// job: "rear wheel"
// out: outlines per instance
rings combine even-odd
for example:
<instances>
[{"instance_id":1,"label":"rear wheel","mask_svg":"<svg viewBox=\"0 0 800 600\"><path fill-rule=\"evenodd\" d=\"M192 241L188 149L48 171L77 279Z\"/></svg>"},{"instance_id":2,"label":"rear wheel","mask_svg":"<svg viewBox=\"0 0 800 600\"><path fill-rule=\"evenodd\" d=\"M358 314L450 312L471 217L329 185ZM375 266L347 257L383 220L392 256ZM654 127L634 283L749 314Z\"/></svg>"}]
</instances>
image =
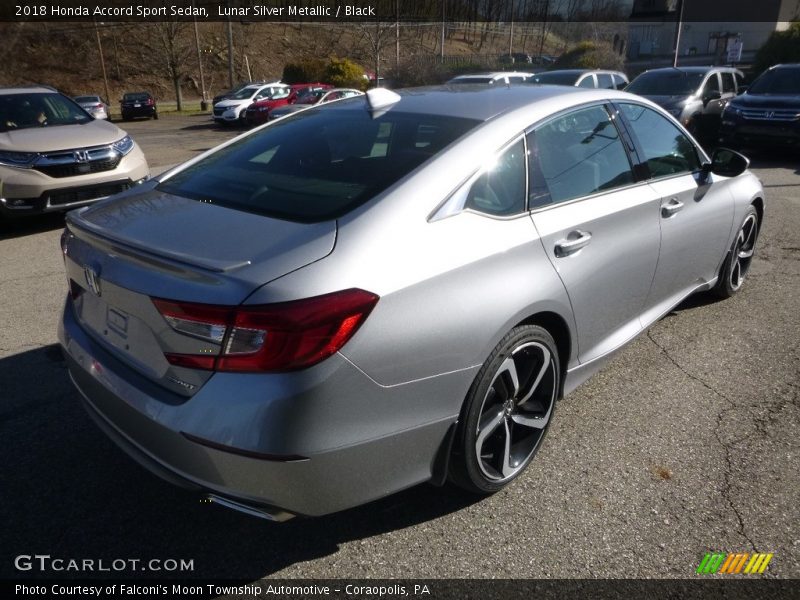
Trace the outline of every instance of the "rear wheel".
<instances>
[{"instance_id":1,"label":"rear wheel","mask_svg":"<svg viewBox=\"0 0 800 600\"><path fill-rule=\"evenodd\" d=\"M754 254L759 229L758 214L754 206L750 206L740 227L731 249L722 267L720 277L712 292L721 298L727 298L737 293L742 286L750 268Z\"/></svg>"},{"instance_id":2,"label":"rear wheel","mask_svg":"<svg viewBox=\"0 0 800 600\"><path fill-rule=\"evenodd\" d=\"M159 116L157 112L154 112L153 114L153 118L154 120L158 120Z\"/></svg>"},{"instance_id":3,"label":"rear wheel","mask_svg":"<svg viewBox=\"0 0 800 600\"><path fill-rule=\"evenodd\" d=\"M541 327L529 325L516 327L504 337L481 368L467 396L453 450L450 479L459 486L476 493L493 493L505 487L525 469L537 451L547 431L559 393L560 369L556 345L551 335Z\"/></svg>"}]
</instances>

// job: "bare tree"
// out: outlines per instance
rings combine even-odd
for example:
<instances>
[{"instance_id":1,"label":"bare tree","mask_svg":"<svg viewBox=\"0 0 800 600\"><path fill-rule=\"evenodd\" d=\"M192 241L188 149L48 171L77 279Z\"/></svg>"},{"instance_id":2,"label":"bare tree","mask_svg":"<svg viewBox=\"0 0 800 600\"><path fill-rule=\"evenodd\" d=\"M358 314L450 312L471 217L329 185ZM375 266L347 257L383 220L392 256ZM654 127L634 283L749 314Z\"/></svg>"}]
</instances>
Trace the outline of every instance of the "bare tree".
<instances>
[{"instance_id":1,"label":"bare tree","mask_svg":"<svg viewBox=\"0 0 800 600\"><path fill-rule=\"evenodd\" d=\"M142 28L141 33L138 37L137 52L141 64L145 66L151 66L160 72L172 82L174 88L177 106L177 110L182 110L183 106L182 90L181 85L186 78L191 69L193 54L196 51L189 33L190 22L170 20L148 23Z\"/></svg>"}]
</instances>

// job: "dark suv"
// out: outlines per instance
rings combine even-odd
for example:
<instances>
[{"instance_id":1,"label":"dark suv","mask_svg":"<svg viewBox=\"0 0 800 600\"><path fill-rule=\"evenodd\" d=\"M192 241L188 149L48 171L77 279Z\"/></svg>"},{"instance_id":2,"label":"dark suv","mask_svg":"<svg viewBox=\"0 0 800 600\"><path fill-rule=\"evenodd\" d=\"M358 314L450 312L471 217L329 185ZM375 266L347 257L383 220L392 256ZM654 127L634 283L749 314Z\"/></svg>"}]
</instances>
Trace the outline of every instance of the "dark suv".
<instances>
[{"instance_id":1,"label":"dark suv","mask_svg":"<svg viewBox=\"0 0 800 600\"><path fill-rule=\"evenodd\" d=\"M800 147L800 63L776 65L770 68L758 77L746 91L732 100L723 113L720 133L721 141L727 145L738 146L767 144Z\"/></svg>"},{"instance_id":2,"label":"dark suv","mask_svg":"<svg viewBox=\"0 0 800 600\"><path fill-rule=\"evenodd\" d=\"M123 120L129 120L136 117L144 117L158 119L157 105L154 97L149 92L136 92L132 93L125 93L121 101L121 112Z\"/></svg>"},{"instance_id":3,"label":"dark suv","mask_svg":"<svg viewBox=\"0 0 800 600\"><path fill-rule=\"evenodd\" d=\"M721 114L727 103L735 97L742 85L743 76L741 71L730 67L681 67L677 68L662 68L646 71L635 78L626 89L626 91L648 98L661 106L686 127L689 132L700 138L715 138L719 129Z\"/></svg>"}]
</instances>

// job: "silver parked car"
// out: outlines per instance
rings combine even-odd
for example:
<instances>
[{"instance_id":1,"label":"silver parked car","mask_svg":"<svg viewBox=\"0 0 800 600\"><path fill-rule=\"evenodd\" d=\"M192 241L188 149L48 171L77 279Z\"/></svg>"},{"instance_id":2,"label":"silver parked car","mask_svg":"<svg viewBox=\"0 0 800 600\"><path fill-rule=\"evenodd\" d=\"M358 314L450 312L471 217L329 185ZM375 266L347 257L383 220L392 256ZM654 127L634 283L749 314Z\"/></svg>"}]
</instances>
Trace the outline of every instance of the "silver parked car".
<instances>
[{"instance_id":1,"label":"silver parked car","mask_svg":"<svg viewBox=\"0 0 800 600\"><path fill-rule=\"evenodd\" d=\"M89 95L87 96L78 96L73 98L74 101L79 104L82 108L96 119L109 119L109 106L100 96L94 95Z\"/></svg>"},{"instance_id":2,"label":"silver parked car","mask_svg":"<svg viewBox=\"0 0 800 600\"><path fill-rule=\"evenodd\" d=\"M92 416L105 432L142 464L229 507L279 520L295 514L320 515L363 503L425 481L452 481L479 494L499 491L522 473L543 441L558 399L592 375L612 354L689 295L705 289L727 297L739 290L750 266L764 210L764 193L741 154L719 149L711 159L685 130L657 105L624 92L551 86L451 87L390 91L382 89L297 113L239 137L129 192L69 215L62 245L70 287L59 332L71 376Z\"/></svg>"}]
</instances>

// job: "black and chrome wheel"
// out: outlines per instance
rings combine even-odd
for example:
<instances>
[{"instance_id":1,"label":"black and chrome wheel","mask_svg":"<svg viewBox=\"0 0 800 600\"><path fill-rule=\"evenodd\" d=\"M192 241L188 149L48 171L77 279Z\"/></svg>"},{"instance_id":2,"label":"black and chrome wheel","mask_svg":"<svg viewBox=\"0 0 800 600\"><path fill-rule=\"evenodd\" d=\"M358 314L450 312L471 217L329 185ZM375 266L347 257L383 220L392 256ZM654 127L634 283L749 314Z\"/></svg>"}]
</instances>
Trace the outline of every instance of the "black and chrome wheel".
<instances>
[{"instance_id":1,"label":"black and chrome wheel","mask_svg":"<svg viewBox=\"0 0 800 600\"><path fill-rule=\"evenodd\" d=\"M484 364L470 389L460 423L451 463L451 479L457 484L471 491L482 493L492 493L504 487L522 472L534 456L546 433L559 392L560 370L556 345L551 335L541 327L529 325L515 328L501 341Z\"/></svg>"},{"instance_id":2,"label":"black and chrome wheel","mask_svg":"<svg viewBox=\"0 0 800 600\"><path fill-rule=\"evenodd\" d=\"M720 278L713 290L716 295L725 298L732 296L741 288L748 273L753 259L759 230L758 215L756 209L750 206L722 268Z\"/></svg>"}]
</instances>

